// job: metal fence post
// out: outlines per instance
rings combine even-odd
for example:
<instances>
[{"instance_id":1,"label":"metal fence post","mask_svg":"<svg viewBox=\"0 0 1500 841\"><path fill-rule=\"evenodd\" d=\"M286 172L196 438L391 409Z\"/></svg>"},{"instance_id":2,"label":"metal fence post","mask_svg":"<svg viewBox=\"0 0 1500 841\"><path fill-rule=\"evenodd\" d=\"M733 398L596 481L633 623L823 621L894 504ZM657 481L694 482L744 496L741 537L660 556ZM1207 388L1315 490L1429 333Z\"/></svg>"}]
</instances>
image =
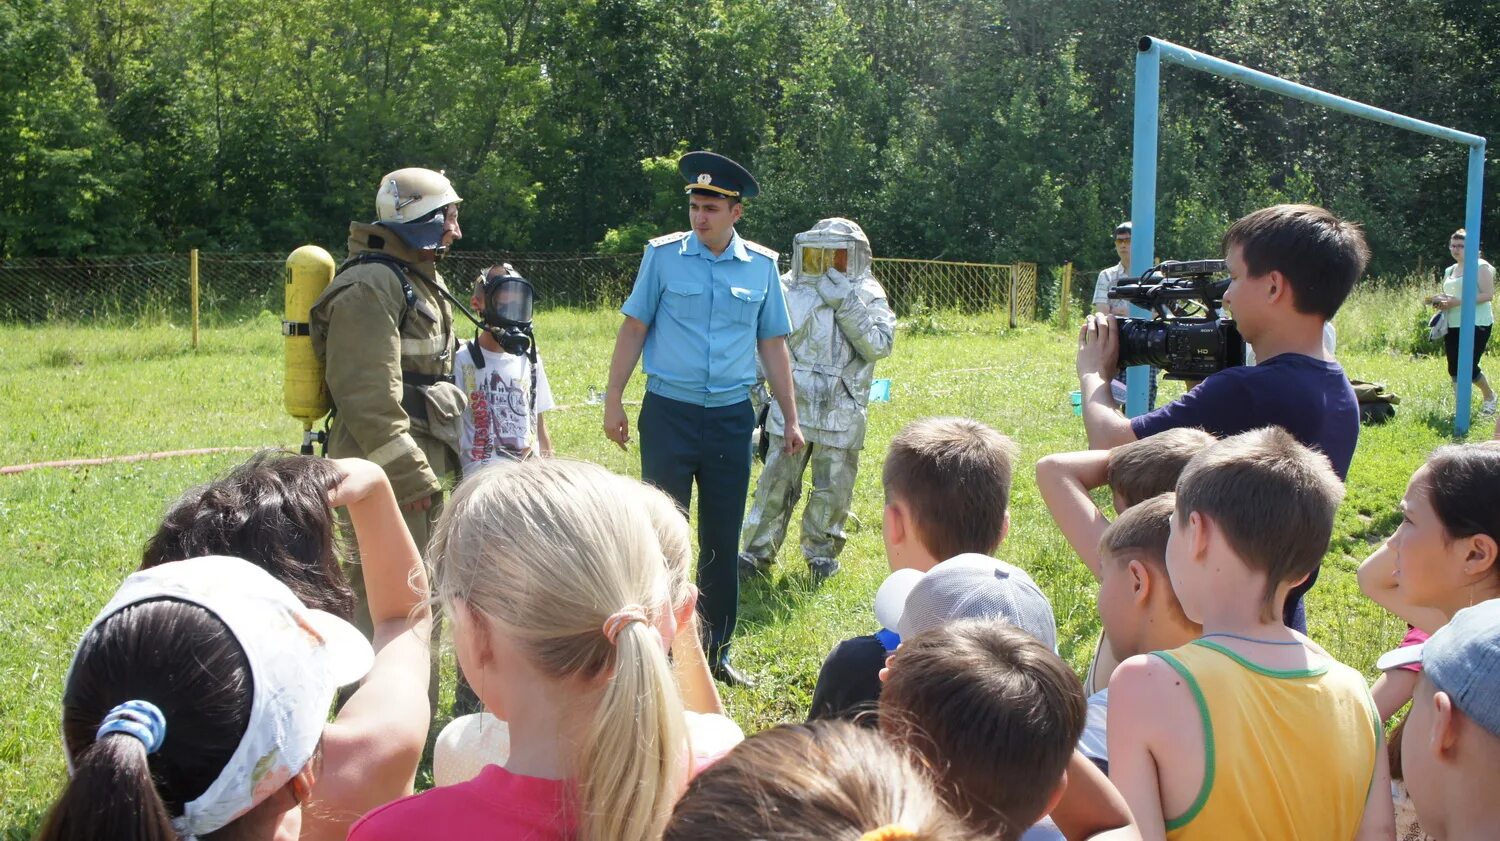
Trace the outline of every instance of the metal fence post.
<instances>
[{"instance_id":1,"label":"metal fence post","mask_svg":"<svg viewBox=\"0 0 1500 841\"><path fill-rule=\"evenodd\" d=\"M1071 300L1071 290L1073 267L1072 261L1066 261L1062 269L1059 309L1059 325L1065 327L1069 324L1069 312Z\"/></svg>"},{"instance_id":2,"label":"metal fence post","mask_svg":"<svg viewBox=\"0 0 1500 841\"><path fill-rule=\"evenodd\" d=\"M189 261L189 273L191 320L191 347L196 350L199 346L199 250L195 248L190 250Z\"/></svg>"},{"instance_id":3,"label":"metal fence post","mask_svg":"<svg viewBox=\"0 0 1500 841\"><path fill-rule=\"evenodd\" d=\"M1020 263L1011 264L1010 273L1008 301L1008 322L1010 329L1017 328L1016 303L1017 279L1019 274Z\"/></svg>"}]
</instances>

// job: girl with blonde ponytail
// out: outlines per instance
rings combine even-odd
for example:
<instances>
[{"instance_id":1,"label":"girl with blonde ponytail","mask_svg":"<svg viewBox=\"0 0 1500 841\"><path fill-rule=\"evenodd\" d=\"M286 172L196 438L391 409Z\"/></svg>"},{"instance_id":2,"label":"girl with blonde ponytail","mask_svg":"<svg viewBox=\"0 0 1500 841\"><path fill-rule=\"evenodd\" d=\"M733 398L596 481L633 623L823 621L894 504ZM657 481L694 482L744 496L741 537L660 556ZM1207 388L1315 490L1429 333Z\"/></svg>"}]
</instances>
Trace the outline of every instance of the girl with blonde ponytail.
<instances>
[{"instance_id":1,"label":"girl with blonde ponytail","mask_svg":"<svg viewBox=\"0 0 1500 841\"><path fill-rule=\"evenodd\" d=\"M430 549L435 594L454 615L456 653L466 676L491 714L509 723L509 751L504 765L486 765L473 780L432 790L374 810L351 829L350 841L513 837L625 841L657 840L687 776L689 753L683 711L667 655L676 632L670 581L650 515L639 494L624 493L623 480L596 465L551 459L495 464L462 482L443 513Z\"/></svg>"},{"instance_id":2,"label":"girl with blonde ponytail","mask_svg":"<svg viewBox=\"0 0 1500 841\"><path fill-rule=\"evenodd\" d=\"M702 771L745 738L742 730L725 713L703 649L696 610L697 590L691 579L695 557L688 520L672 499L659 489L630 478L616 475L622 497L634 497L644 505L657 536L667 572L676 634L671 640L672 661L679 694L683 702L691 752L691 775ZM433 750L433 778L437 786L451 785L474 779L487 764L504 765L509 755L509 724L488 711L454 718L439 734Z\"/></svg>"}]
</instances>

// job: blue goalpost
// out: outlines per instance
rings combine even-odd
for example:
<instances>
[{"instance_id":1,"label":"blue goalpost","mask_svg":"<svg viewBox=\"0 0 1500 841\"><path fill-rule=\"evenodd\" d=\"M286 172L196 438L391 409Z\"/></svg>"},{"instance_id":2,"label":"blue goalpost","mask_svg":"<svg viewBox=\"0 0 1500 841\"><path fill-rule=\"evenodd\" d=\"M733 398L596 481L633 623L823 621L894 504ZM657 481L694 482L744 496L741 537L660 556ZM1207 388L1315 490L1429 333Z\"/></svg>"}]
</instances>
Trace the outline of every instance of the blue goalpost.
<instances>
[{"instance_id":1,"label":"blue goalpost","mask_svg":"<svg viewBox=\"0 0 1500 841\"><path fill-rule=\"evenodd\" d=\"M1468 433L1471 417L1472 368L1485 144L1483 137L1409 117L1283 79L1149 36L1139 40L1136 62L1133 144L1131 217L1133 222L1131 259L1134 272L1149 267L1154 256L1155 211L1161 62L1165 61L1362 118L1468 146L1469 150L1465 226L1466 231L1463 274L1455 430L1459 437ZM1140 365L1127 370L1127 414L1132 417L1146 412L1149 389L1149 368ZM1132 305L1132 315L1147 318L1147 312Z\"/></svg>"}]
</instances>

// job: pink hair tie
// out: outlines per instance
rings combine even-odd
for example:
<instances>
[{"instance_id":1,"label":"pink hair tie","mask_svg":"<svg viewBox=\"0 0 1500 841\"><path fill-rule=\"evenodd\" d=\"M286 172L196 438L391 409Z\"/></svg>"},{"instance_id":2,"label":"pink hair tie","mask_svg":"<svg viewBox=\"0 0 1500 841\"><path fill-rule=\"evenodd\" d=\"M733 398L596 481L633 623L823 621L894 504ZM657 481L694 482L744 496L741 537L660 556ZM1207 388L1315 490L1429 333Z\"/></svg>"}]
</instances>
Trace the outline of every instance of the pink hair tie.
<instances>
[{"instance_id":1,"label":"pink hair tie","mask_svg":"<svg viewBox=\"0 0 1500 841\"><path fill-rule=\"evenodd\" d=\"M635 622L648 623L648 618L643 606L633 604L625 606L608 617L603 624L602 631L606 639L611 645L615 645L618 634L627 626Z\"/></svg>"}]
</instances>

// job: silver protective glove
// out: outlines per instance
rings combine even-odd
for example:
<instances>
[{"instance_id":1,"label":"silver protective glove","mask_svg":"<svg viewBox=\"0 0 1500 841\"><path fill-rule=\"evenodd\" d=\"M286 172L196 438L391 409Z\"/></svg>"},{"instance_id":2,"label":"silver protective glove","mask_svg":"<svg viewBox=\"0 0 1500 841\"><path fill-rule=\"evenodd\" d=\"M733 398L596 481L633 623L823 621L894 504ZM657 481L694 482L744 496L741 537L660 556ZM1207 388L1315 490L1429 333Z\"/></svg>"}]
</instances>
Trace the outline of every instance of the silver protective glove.
<instances>
[{"instance_id":1,"label":"silver protective glove","mask_svg":"<svg viewBox=\"0 0 1500 841\"><path fill-rule=\"evenodd\" d=\"M849 294L851 286L850 282L846 275L837 269L829 268L818 282L817 290L821 298L831 307L838 308Z\"/></svg>"}]
</instances>

